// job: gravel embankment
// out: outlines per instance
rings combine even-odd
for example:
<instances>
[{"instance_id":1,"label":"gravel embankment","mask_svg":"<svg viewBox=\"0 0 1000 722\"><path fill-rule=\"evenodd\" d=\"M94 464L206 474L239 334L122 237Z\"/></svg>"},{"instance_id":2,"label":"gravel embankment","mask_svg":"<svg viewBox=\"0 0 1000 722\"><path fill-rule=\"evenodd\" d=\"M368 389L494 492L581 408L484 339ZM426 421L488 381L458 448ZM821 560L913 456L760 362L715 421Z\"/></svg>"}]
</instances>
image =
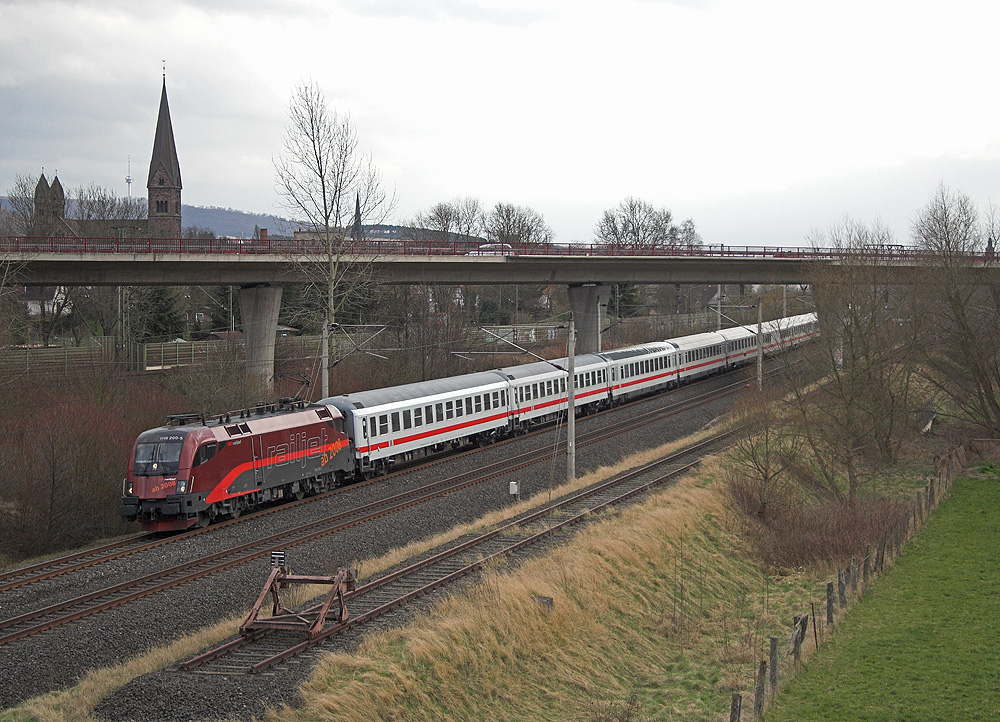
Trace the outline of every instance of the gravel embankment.
<instances>
[{"instance_id":1,"label":"gravel embankment","mask_svg":"<svg viewBox=\"0 0 1000 722\"><path fill-rule=\"evenodd\" d=\"M226 617L247 612L269 571L269 560L263 558L201 581L187 584L58 628L42 636L0 646L0 710L36 695L72 685L89 670L116 664ZM274 533L329 514L348 503L356 506L423 483L495 462L534 447L552 445L552 433L506 445L489 447L478 453L361 488L257 520L252 524L241 524L0 595L0 619L70 595L76 595ZM561 458L405 510L288 550L289 565L299 573L325 574L480 517L484 513L510 504L508 481L518 480L525 496L561 483L566 465ZM312 668L308 657L273 674L234 677L197 675L167 670L134 680L102 703L97 713L110 720L189 720L260 715L265 708L295 703L298 686ZM725 399L601 443L578 448L578 475L694 432L729 409ZM608 415L577 420L580 433L621 415L635 415L635 406ZM352 648L358 641L353 632L331 641L312 654ZM690 388L642 403L643 410L695 394ZM414 613L412 609L380 622L386 627ZM734 380L731 374L709 383L722 385Z\"/></svg>"}]
</instances>

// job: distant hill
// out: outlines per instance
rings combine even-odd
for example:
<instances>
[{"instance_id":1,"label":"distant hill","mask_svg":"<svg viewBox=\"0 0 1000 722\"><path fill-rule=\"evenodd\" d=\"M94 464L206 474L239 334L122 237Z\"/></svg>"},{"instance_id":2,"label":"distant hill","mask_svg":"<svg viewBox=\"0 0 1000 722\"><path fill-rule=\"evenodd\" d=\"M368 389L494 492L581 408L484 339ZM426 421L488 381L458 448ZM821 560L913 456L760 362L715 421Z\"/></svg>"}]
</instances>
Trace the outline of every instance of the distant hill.
<instances>
[{"instance_id":1,"label":"distant hill","mask_svg":"<svg viewBox=\"0 0 1000 722\"><path fill-rule=\"evenodd\" d=\"M212 231L218 236L230 236L248 238L253 236L255 226L267 229L271 236L290 234L296 225L292 222L270 214L256 214L230 209L182 205L182 226L185 228L193 226Z\"/></svg>"},{"instance_id":2,"label":"distant hill","mask_svg":"<svg viewBox=\"0 0 1000 722\"><path fill-rule=\"evenodd\" d=\"M294 223L271 214L256 214L226 208L182 205L182 227L187 228L193 226L214 232L216 236L252 237L255 227L266 228L271 236L290 235L292 230L296 227ZM10 204L6 197L0 196L0 210L10 210Z\"/></svg>"},{"instance_id":3,"label":"distant hill","mask_svg":"<svg viewBox=\"0 0 1000 722\"><path fill-rule=\"evenodd\" d=\"M182 228L186 230L192 227L213 232L217 236L227 236L241 238L252 238L256 227L267 229L270 237L291 236L293 231L299 228L301 224L270 214L257 214L226 208L182 205ZM455 234L449 234L388 224L364 225L365 237L371 239L417 239L445 242L464 242L472 244L485 242L485 238ZM10 210L10 205L6 197L0 196L0 210ZM71 205L66 209L69 216L72 212Z\"/></svg>"}]
</instances>

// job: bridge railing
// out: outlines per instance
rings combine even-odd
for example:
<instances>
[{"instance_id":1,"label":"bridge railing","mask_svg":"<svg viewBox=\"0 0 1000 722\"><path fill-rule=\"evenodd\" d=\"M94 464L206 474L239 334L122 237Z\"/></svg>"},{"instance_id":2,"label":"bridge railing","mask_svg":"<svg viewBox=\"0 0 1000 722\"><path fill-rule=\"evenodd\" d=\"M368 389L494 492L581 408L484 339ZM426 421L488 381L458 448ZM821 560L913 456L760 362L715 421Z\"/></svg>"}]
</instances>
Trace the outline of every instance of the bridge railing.
<instances>
[{"instance_id":1,"label":"bridge railing","mask_svg":"<svg viewBox=\"0 0 1000 722\"><path fill-rule=\"evenodd\" d=\"M859 252L833 248L802 247L668 244L652 245L592 243L478 243L467 241L396 239L366 239L357 241L349 240L337 243L337 253L345 255L376 256L548 256L746 258L775 258L828 260L855 255ZM100 254L188 254L222 256L276 255L290 257L323 256L326 252L322 241L307 238L287 239L273 238L259 239L191 239L7 237L0 239L0 251L27 254L63 253ZM865 256L900 261L921 259L925 254L913 248L892 245L864 251Z\"/></svg>"}]
</instances>

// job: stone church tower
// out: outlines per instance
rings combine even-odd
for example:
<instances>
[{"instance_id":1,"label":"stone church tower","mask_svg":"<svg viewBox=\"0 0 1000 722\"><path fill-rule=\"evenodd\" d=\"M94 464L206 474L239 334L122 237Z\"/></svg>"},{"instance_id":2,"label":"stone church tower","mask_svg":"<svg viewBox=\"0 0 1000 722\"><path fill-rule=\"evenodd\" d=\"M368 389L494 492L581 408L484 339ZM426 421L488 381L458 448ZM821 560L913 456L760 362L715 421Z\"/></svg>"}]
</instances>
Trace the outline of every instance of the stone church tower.
<instances>
[{"instance_id":1,"label":"stone church tower","mask_svg":"<svg viewBox=\"0 0 1000 722\"><path fill-rule=\"evenodd\" d=\"M147 186L148 190L148 225L147 236L151 238L168 238L175 239L181 237L181 177L170 117L164 77Z\"/></svg>"}]
</instances>

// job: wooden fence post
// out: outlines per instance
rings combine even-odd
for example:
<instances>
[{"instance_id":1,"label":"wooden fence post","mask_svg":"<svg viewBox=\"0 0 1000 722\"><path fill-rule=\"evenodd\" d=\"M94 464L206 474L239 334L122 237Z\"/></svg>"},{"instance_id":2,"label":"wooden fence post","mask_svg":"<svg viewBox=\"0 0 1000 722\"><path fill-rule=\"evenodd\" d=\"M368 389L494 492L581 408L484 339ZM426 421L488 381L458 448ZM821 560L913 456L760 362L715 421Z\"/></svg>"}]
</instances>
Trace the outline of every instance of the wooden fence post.
<instances>
[{"instance_id":1,"label":"wooden fence post","mask_svg":"<svg viewBox=\"0 0 1000 722\"><path fill-rule=\"evenodd\" d=\"M850 586L852 595L856 596L858 589L858 574L859 568L858 561L856 556L852 556L850 567Z\"/></svg>"},{"instance_id":2,"label":"wooden fence post","mask_svg":"<svg viewBox=\"0 0 1000 722\"><path fill-rule=\"evenodd\" d=\"M814 635L814 641L815 647L817 650L819 645L818 640L818 626L816 618L815 603L810 602L811 613L812 619L812 623Z\"/></svg>"},{"instance_id":3,"label":"wooden fence post","mask_svg":"<svg viewBox=\"0 0 1000 722\"><path fill-rule=\"evenodd\" d=\"M737 692L733 692L731 701L730 718L729 716L730 722L740 722L741 714L742 696Z\"/></svg>"},{"instance_id":4,"label":"wooden fence post","mask_svg":"<svg viewBox=\"0 0 1000 722\"><path fill-rule=\"evenodd\" d=\"M800 662L801 648L801 644L804 639L808 624L808 614L804 615L795 615L793 619L793 626L792 643L794 667L797 668Z\"/></svg>"},{"instance_id":5,"label":"wooden fence post","mask_svg":"<svg viewBox=\"0 0 1000 722\"><path fill-rule=\"evenodd\" d=\"M865 554L863 559L862 576L863 585L867 586L870 574L870 563L871 549L870 545L866 545Z\"/></svg>"},{"instance_id":6,"label":"wooden fence post","mask_svg":"<svg viewBox=\"0 0 1000 722\"><path fill-rule=\"evenodd\" d=\"M847 600L846 597L846 576L843 569L838 569L838 601L841 608L846 607Z\"/></svg>"},{"instance_id":7,"label":"wooden fence post","mask_svg":"<svg viewBox=\"0 0 1000 722\"><path fill-rule=\"evenodd\" d=\"M764 704L764 689L765 679L767 672L767 661L761 660L756 680L754 695L754 715L758 718L762 717Z\"/></svg>"},{"instance_id":8,"label":"wooden fence post","mask_svg":"<svg viewBox=\"0 0 1000 722\"><path fill-rule=\"evenodd\" d=\"M827 626L832 627L834 623L834 582L828 582L826 590L826 612Z\"/></svg>"},{"instance_id":9,"label":"wooden fence post","mask_svg":"<svg viewBox=\"0 0 1000 722\"><path fill-rule=\"evenodd\" d=\"M769 652L769 662L770 666L769 679L770 687L772 694L775 692L778 680L778 638L772 636L769 641L770 645Z\"/></svg>"}]
</instances>

